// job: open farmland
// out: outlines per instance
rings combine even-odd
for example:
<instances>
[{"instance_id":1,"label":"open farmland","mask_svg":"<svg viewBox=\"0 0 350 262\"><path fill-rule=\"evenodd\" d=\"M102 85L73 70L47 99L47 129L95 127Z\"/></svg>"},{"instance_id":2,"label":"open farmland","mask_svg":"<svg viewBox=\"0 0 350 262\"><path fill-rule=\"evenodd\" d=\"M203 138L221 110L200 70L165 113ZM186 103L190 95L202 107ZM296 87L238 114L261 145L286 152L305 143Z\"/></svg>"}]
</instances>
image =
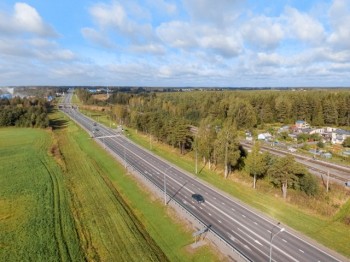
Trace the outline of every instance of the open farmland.
<instances>
[{"instance_id":1,"label":"open farmland","mask_svg":"<svg viewBox=\"0 0 350 262\"><path fill-rule=\"evenodd\" d=\"M164 208L161 202L154 199L150 193L139 189L140 185L130 176L125 176L125 170L101 148L89 139L88 135L74 124L63 119L62 114L52 114L51 121L54 131L34 129L6 128L0 130L0 261L7 261L169 261L216 261L224 259L207 246L194 250L188 250L187 246L192 243L191 231L184 228L183 223L173 220L171 211Z\"/></svg>"},{"instance_id":2,"label":"open farmland","mask_svg":"<svg viewBox=\"0 0 350 262\"><path fill-rule=\"evenodd\" d=\"M52 157L47 154L51 141L50 132L37 129L4 128L0 130L0 257L0 261L80 261L84 258L75 229L68 202L67 193L64 187L62 172Z\"/></svg>"}]
</instances>

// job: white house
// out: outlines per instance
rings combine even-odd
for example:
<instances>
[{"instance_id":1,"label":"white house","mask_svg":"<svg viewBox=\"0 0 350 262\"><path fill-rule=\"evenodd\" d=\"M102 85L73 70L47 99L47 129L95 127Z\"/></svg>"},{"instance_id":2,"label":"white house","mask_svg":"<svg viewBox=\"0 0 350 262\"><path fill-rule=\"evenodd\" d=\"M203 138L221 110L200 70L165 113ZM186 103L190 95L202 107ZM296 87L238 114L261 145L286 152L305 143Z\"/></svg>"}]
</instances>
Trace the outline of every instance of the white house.
<instances>
[{"instance_id":1,"label":"white house","mask_svg":"<svg viewBox=\"0 0 350 262\"><path fill-rule=\"evenodd\" d=\"M272 138L272 135L269 133L262 133L258 135L258 140L265 140L266 141Z\"/></svg>"},{"instance_id":2,"label":"white house","mask_svg":"<svg viewBox=\"0 0 350 262\"><path fill-rule=\"evenodd\" d=\"M295 126L298 128L309 128L310 126L307 122L302 120L299 120L295 122Z\"/></svg>"},{"instance_id":3,"label":"white house","mask_svg":"<svg viewBox=\"0 0 350 262\"><path fill-rule=\"evenodd\" d=\"M342 144L348 136L349 138L350 136L350 131L348 131L340 129L335 129L331 134L331 143L334 144Z\"/></svg>"}]
</instances>

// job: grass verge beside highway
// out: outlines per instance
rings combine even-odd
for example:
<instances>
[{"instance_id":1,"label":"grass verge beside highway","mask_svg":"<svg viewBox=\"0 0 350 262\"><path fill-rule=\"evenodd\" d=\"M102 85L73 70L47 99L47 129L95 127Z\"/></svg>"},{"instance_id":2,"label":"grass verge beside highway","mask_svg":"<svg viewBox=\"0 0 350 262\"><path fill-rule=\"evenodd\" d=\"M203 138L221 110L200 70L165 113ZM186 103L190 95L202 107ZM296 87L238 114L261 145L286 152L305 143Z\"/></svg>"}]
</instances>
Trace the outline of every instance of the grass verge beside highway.
<instances>
[{"instance_id":1,"label":"grass verge beside highway","mask_svg":"<svg viewBox=\"0 0 350 262\"><path fill-rule=\"evenodd\" d=\"M179 221L169 208L165 208L160 200L147 191L131 176L126 174L124 168L112 157L99 146L91 140L87 133L69 121L66 127L54 131L64 160L69 188L72 193L75 219L78 224L77 228L83 242L83 246L89 260L114 261L118 260L131 261L164 261L168 259L172 261L217 261L222 260L212 249L207 246L188 252L188 245L193 242L191 235L192 231ZM57 112L55 118L61 122L63 115Z\"/></svg>"},{"instance_id":2,"label":"grass verge beside highway","mask_svg":"<svg viewBox=\"0 0 350 262\"><path fill-rule=\"evenodd\" d=\"M266 194L266 192L252 189L250 186L237 183L231 179L225 179L213 171L204 168L198 176L203 180L266 214L275 219L296 230L301 232L322 244L350 258L350 247L349 243L350 229L350 225L349 221L343 221L350 218L350 211L349 213L350 202L349 198L350 192L341 194L340 198L348 199L347 201L334 216L327 218L302 209L296 205L283 201L279 196L280 192L274 189L270 189L276 194ZM194 163L191 157L179 154L174 148L163 144L153 142L151 151L191 173L194 174ZM150 150L149 138L128 128L128 137L136 143Z\"/></svg>"},{"instance_id":3,"label":"grass verge beside highway","mask_svg":"<svg viewBox=\"0 0 350 262\"><path fill-rule=\"evenodd\" d=\"M349 243L350 227L350 215L349 210L350 202L349 197L350 193L345 191L340 192L336 198L346 200L339 204L335 203L332 205L342 205L338 212L331 216L322 216L316 214L311 210L318 207L312 206L306 210L297 205L281 199L279 190L271 188L267 195L266 191L261 191L252 189L249 184L244 185L236 182L232 179L225 179L213 171L199 167L201 171L198 177L249 205L290 227L306 235L324 245L350 258L350 247ZM194 166L193 157L185 155L181 155L176 149L161 143L152 142L152 152L171 162L189 172L194 174ZM131 140L145 148L150 149L149 137L139 133L129 128L127 134ZM102 112L85 110L84 113L90 116L96 120L108 126L109 122L107 116ZM334 192L338 187L334 185ZM288 194L292 195L293 191Z\"/></svg>"}]
</instances>

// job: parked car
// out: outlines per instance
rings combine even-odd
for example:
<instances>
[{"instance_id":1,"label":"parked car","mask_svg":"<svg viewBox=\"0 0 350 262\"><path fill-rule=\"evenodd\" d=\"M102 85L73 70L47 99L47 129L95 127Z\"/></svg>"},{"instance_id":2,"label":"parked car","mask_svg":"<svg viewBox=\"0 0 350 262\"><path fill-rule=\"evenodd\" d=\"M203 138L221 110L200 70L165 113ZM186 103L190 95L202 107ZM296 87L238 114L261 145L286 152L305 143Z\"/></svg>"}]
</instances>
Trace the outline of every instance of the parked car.
<instances>
[{"instance_id":1,"label":"parked car","mask_svg":"<svg viewBox=\"0 0 350 262\"><path fill-rule=\"evenodd\" d=\"M198 202L196 203L204 203L205 201L203 196L199 194L192 194L192 198Z\"/></svg>"}]
</instances>

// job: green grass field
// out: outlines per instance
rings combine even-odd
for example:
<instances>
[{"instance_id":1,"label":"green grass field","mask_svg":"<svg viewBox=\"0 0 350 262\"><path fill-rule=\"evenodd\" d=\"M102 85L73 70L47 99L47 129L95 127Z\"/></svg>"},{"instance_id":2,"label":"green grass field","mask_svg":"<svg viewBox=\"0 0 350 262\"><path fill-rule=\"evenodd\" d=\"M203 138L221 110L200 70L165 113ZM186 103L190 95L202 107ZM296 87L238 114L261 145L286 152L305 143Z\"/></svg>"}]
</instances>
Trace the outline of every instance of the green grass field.
<instances>
[{"instance_id":1,"label":"green grass field","mask_svg":"<svg viewBox=\"0 0 350 262\"><path fill-rule=\"evenodd\" d=\"M191 236L192 230L185 228L183 223L179 222L176 218L172 218L174 214L168 209L164 208L161 200L153 197L151 193L147 192L132 176L128 175L120 164L100 147L90 139L88 135L74 124L70 123L66 128L55 131L61 152L64 159L69 177L68 185L73 193L75 216L79 222L78 231L83 241L83 245L89 259L98 258L103 261L109 261L115 258L122 258L126 261L168 260L175 261L220 261L224 260L208 247L204 247L192 252L188 252L186 247L194 241Z\"/></svg>"},{"instance_id":2,"label":"green grass field","mask_svg":"<svg viewBox=\"0 0 350 262\"><path fill-rule=\"evenodd\" d=\"M72 194L73 209L79 235L88 260L109 261L119 260L124 261L168 261L166 256L147 232L142 224L135 216L132 211L117 191L109 181L106 175L109 172L119 175L123 175L123 171L119 166L115 165L109 169L103 163L102 165L95 159L94 155L103 153L89 138L87 134L77 128L74 124L70 123L65 129L60 129L55 132L67 172L65 176L69 190Z\"/></svg>"},{"instance_id":3,"label":"green grass field","mask_svg":"<svg viewBox=\"0 0 350 262\"><path fill-rule=\"evenodd\" d=\"M147 191L131 176L125 174L125 170L116 161L94 142L90 139L88 135L59 112L51 115L52 130L6 128L0 129L0 261L169 261L224 261L221 256L208 245L191 251L188 247L193 241L191 234L193 230L177 219L172 210L163 206L161 201Z\"/></svg>"},{"instance_id":4,"label":"green grass field","mask_svg":"<svg viewBox=\"0 0 350 262\"><path fill-rule=\"evenodd\" d=\"M17 128L1 128L0 133L0 261L83 261L84 258L75 229L68 202L68 193L64 186L62 173L59 167L48 153L51 143L50 132L46 130Z\"/></svg>"}]
</instances>

